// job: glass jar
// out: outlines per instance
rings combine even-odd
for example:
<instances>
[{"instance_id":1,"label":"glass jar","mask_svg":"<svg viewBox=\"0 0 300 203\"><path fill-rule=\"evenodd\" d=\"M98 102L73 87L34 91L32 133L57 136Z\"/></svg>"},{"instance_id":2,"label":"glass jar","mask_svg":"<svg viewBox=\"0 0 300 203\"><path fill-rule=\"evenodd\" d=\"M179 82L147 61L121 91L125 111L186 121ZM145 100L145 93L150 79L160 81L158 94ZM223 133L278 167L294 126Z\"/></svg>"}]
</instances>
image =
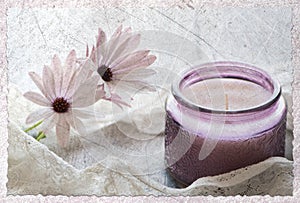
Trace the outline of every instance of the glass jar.
<instances>
[{"instance_id":1,"label":"glass jar","mask_svg":"<svg viewBox=\"0 0 300 203\"><path fill-rule=\"evenodd\" d=\"M234 62L215 62L197 66L181 74L172 84L172 94L167 98L166 107L165 148L165 160L169 173L180 183L188 185L200 177L217 175L254 164L273 156L284 156L286 121L287 110L285 101L282 95L279 83L263 70L250 65Z\"/></svg>"}]
</instances>

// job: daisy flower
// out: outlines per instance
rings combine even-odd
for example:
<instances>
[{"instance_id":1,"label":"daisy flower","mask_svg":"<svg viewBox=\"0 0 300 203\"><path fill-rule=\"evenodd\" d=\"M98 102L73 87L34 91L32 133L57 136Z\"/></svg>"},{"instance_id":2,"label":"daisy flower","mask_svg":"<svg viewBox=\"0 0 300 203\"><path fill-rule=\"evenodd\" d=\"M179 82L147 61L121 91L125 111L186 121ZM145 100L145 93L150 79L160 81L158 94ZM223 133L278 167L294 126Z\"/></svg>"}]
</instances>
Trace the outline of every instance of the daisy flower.
<instances>
[{"instance_id":1,"label":"daisy flower","mask_svg":"<svg viewBox=\"0 0 300 203\"><path fill-rule=\"evenodd\" d=\"M109 40L107 40L105 32L99 28L97 38L96 46L93 46L90 55L89 52L89 48L86 49L86 56L92 60L93 64L93 68L100 76L104 83L104 90L109 93L108 98L111 98L112 102L118 103L122 105L126 105L126 102L122 102L123 98L119 97L120 93L128 93L130 97L132 93L138 90L145 89L152 91L156 89L145 81L144 80L148 77L156 73L154 70L147 68L149 66L156 60L156 56L152 55L149 55L150 50L136 50L140 42L140 34L133 34L130 27L122 30L122 26L118 27Z\"/></svg>"},{"instance_id":2,"label":"daisy flower","mask_svg":"<svg viewBox=\"0 0 300 203\"><path fill-rule=\"evenodd\" d=\"M26 123L31 123L43 120L41 127L41 129L46 135L52 127L56 127L56 133L58 144L63 147L67 146L69 140L70 130L70 126L76 130L81 134L85 134L85 128L81 119L89 118L93 114L81 108L87 107L93 104L105 94L104 91L97 90L97 97L95 97L95 93L99 78L97 75L92 76L87 72L87 68L82 65L78 66L75 50L72 50L67 57L65 64L62 66L61 62L57 55L54 55L51 66L44 66L42 76L42 78L34 72L30 72L29 75L41 92L42 94L30 91L25 93L24 97L33 102L43 107L43 108L33 112L26 118Z\"/></svg>"}]
</instances>

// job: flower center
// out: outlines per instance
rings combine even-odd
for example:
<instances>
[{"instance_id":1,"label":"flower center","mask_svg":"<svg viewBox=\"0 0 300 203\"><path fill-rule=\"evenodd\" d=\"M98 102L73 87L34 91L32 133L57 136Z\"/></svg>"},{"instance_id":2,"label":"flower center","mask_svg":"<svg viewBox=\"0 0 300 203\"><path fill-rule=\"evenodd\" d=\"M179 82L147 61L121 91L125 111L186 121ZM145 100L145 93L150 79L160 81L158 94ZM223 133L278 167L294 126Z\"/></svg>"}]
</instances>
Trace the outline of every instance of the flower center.
<instances>
[{"instance_id":1,"label":"flower center","mask_svg":"<svg viewBox=\"0 0 300 203\"><path fill-rule=\"evenodd\" d=\"M52 104L53 110L58 113L63 113L67 112L70 106L70 105L67 101L67 100L62 97L58 97L60 98L56 98Z\"/></svg>"},{"instance_id":2,"label":"flower center","mask_svg":"<svg viewBox=\"0 0 300 203\"><path fill-rule=\"evenodd\" d=\"M103 65L99 67L97 71L104 81L108 82L112 80L113 72L112 74L111 69L104 65Z\"/></svg>"}]
</instances>

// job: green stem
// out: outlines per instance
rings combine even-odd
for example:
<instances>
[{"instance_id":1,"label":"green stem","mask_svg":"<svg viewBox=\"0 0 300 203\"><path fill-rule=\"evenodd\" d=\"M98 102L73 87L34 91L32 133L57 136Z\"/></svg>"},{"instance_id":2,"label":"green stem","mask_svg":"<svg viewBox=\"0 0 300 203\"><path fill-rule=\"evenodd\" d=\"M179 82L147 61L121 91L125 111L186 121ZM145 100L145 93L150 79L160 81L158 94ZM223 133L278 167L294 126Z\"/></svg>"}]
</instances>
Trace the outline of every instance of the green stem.
<instances>
[{"instance_id":1,"label":"green stem","mask_svg":"<svg viewBox=\"0 0 300 203\"><path fill-rule=\"evenodd\" d=\"M40 121L32 126L24 130L25 133L26 131L26 133L40 125L43 121L42 119L41 121Z\"/></svg>"},{"instance_id":2,"label":"green stem","mask_svg":"<svg viewBox=\"0 0 300 203\"><path fill-rule=\"evenodd\" d=\"M35 139L38 141L39 141L44 138L46 138L46 136L41 130L38 134L37 138Z\"/></svg>"}]
</instances>

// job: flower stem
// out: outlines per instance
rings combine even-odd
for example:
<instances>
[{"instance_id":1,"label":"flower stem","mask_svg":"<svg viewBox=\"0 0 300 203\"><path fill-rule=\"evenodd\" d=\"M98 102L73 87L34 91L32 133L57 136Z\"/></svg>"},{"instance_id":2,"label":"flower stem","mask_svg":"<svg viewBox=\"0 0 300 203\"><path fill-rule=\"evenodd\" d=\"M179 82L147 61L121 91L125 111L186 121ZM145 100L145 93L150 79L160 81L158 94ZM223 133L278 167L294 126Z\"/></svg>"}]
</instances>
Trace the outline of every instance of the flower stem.
<instances>
[{"instance_id":1,"label":"flower stem","mask_svg":"<svg viewBox=\"0 0 300 203\"><path fill-rule=\"evenodd\" d=\"M24 130L25 133L26 131L26 133L40 125L43 121L42 119L41 121L40 121L32 126Z\"/></svg>"},{"instance_id":2,"label":"flower stem","mask_svg":"<svg viewBox=\"0 0 300 203\"><path fill-rule=\"evenodd\" d=\"M38 136L36 138L37 141L39 141L44 138L46 138L46 136L41 130L38 134Z\"/></svg>"}]
</instances>

